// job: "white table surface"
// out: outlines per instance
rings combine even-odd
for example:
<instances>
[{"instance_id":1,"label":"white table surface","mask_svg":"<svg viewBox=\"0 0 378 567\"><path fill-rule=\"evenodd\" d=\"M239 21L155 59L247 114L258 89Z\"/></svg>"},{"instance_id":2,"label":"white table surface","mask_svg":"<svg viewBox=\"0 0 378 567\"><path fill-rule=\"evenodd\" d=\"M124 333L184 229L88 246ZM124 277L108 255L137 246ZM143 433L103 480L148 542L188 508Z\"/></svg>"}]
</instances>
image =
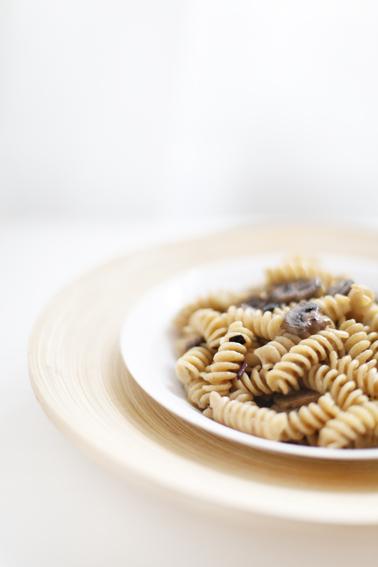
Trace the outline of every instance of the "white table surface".
<instances>
[{"instance_id":1,"label":"white table surface","mask_svg":"<svg viewBox=\"0 0 378 567\"><path fill-rule=\"evenodd\" d=\"M4 223L0 229L0 256L2 264L0 283L1 308L0 313L1 364L0 381L0 567L103 567L164 565L168 567L250 565L312 566L341 564L350 566L371 560L378 547L375 535L378 529L315 526L258 518L238 524L228 518L215 515L197 505L174 501L141 486L131 485L91 461L67 440L45 416L35 400L29 382L26 359L27 341L34 319L51 296L73 278L97 263L142 246L225 226L224 221L196 224L179 222L157 226L146 223L137 225L117 224L22 222Z\"/></svg>"}]
</instances>

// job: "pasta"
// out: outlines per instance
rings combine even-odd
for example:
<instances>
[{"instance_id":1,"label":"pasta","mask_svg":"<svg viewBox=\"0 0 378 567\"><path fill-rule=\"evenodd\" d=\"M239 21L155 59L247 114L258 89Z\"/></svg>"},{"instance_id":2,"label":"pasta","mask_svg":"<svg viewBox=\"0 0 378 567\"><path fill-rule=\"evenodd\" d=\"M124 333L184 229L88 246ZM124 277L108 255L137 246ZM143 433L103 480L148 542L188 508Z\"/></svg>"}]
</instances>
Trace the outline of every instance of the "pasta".
<instances>
[{"instance_id":1,"label":"pasta","mask_svg":"<svg viewBox=\"0 0 378 567\"><path fill-rule=\"evenodd\" d=\"M283 434L284 440L300 440L307 436L312 436L317 432L331 419L336 417L341 411L330 394L327 393L320 397L317 402L313 402L308 405L303 406L298 410L293 410L288 413L287 418L287 423Z\"/></svg>"},{"instance_id":2,"label":"pasta","mask_svg":"<svg viewBox=\"0 0 378 567\"><path fill-rule=\"evenodd\" d=\"M212 352L207 347L200 346L189 349L184 355L182 355L178 360L176 364L176 372L177 376L181 382L184 385L196 380L200 377L200 373L204 371L211 362L213 357Z\"/></svg>"},{"instance_id":3,"label":"pasta","mask_svg":"<svg viewBox=\"0 0 378 567\"><path fill-rule=\"evenodd\" d=\"M348 410L341 412L333 419L328 422L320 432L319 437L319 445L321 446L338 448L347 447L353 444L360 436L365 435L374 431L378 424L378 406L377 402L368 402L364 404L351 406Z\"/></svg>"},{"instance_id":4,"label":"pasta","mask_svg":"<svg viewBox=\"0 0 378 567\"><path fill-rule=\"evenodd\" d=\"M287 353L293 346L299 342L300 338L297 336L286 333L280 336L255 350L255 354L264 368L271 367L276 363L280 361L283 355Z\"/></svg>"},{"instance_id":5,"label":"pasta","mask_svg":"<svg viewBox=\"0 0 378 567\"><path fill-rule=\"evenodd\" d=\"M250 373L244 372L240 379L244 385L246 389L254 395L254 396L267 395L271 394L272 392L266 381L266 375L267 371L262 368L258 366L251 369Z\"/></svg>"},{"instance_id":6,"label":"pasta","mask_svg":"<svg viewBox=\"0 0 378 567\"><path fill-rule=\"evenodd\" d=\"M373 356L373 352L370 347L372 342L368 339L368 335L362 323L358 323L353 319L348 319L340 325L340 329L346 331L349 336L345 343L345 350L350 356L360 364L367 362Z\"/></svg>"},{"instance_id":7,"label":"pasta","mask_svg":"<svg viewBox=\"0 0 378 567\"><path fill-rule=\"evenodd\" d=\"M230 399L234 399L240 401L240 402L251 401L253 400L253 396L251 392L247 389L242 380L235 379L232 383L229 395Z\"/></svg>"},{"instance_id":8,"label":"pasta","mask_svg":"<svg viewBox=\"0 0 378 567\"><path fill-rule=\"evenodd\" d=\"M188 323L192 314L199 310L204 308L211 309L218 311L225 311L228 307L242 298L240 294L225 291L221 291L217 293L212 293L199 298L195 301L184 307L180 311L174 319L174 325L178 330L182 330Z\"/></svg>"},{"instance_id":9,"label":"pasta","mask_svg":"<svg viewBox=\"0 0 378 567\"><path fill-rule=\"evenodd\" d=\"M299 381L312 366L327 358L331 352L335 350L339 353L343 353L344 346L343 342L348 336L347 332L333 329L319 331L321 332L301 341L290 349L274 367L267 373L267 382L272 391L276 391L284 393L288 393L290 389L299 389L300 385Z\"/></svg>"},{"instance_id":10,"label":"pasta","mask_svg":"<svg viewBox=\"0 0 378 567\"><path fill-rule=\"evenodd\" d=\"M351 303L349 297L338 294L334 296L328 295L313 301L318 304L323 313L329 317L335 323L339 323L343 321L348 312L350 312L351 307Z\"/></svg>"},{"instance_id":11,"label":"pasta","mask_svg":"<svg viewBox=\"0 0 378 567\"><path fill-rule=\"evenodd\" d=\"M252 402L248 402L242 403L236 400L232 400L226 396L221 396L216 392L212 392L210 396L210 406L212 410L212 415L214 420L244 432L269 439L276 440L280 440L287 424L287 416L283 413L278 413L267 408L260 408Z\"/></svg>"},{"instance_id":12,"label":"pasta","mask_svg":"<svg viewBox=\"0 0 378 567\"><path fill-rule=\"evenodd\" d=\"M364 403L369 400L358 387L354 381L338 370L330 368L328 365L320 365L312 367L304 380L304 384L309 388L317 391L321 393L329 392L337 404L342 409L348 409L351 405Z\"/></svg>"},{"instance_id":13,"label":"pasta","mask_svg":"<svg viewBox=\"0 0 378 567\"><path fill-rule=\"evenodd\" d=\"M219 345L221 340L227 332L228 326L226 316L215 310L208 308L210 309L200 309L192 314L189 320L189 326L201 336L204 338L209 348L217 348Z\"/></svg>"},{"instance_id":14,"label":"pasta","mask_svg":"<svg viewBox=\"0 0 378 567\"><path fill-rule=\"evenodd\" d=\"M365 286L353 284L351 290L349 294L351 305L351 315L359 320L363 320L365 315L375 300L375 296L374 292Z\"/></svg>"},{"instance_id":15,"label":"pasta","mask_svg":"<svg viewBox=\"0 0 378 567\"><path fill-rule=\"evenodd\" d=\"M204 380L212 384L217 384L231 381L236 378L238 372L245 359L248 347L251 343L252 339L250 331L244 327L239 320L231 324L227 333L221 343L218 350L214 356L213 362L199 374Z\"/></svg>"},{"instance_id":16,"label":"pasta","mask_svg":"<svg viewBox=\"0 0 378 567\"><path fill-rule=\"evenodd\" d=\"M368 339L370 342L370 348L372 351L372 358L374 358L377 362L378 358L378 332L374 331L372 331L368 333Z\"/></svg>"},{"instance_id":17,"label":"pasta","mask_svg":"<svg viewBox=\"0 0 378 567\"><path fill-rule=\"evenodd\" d=\"M346 448L366 448L378 445L378 306L374 292L366 286L323 270L313 261L294 258L279 266L267 269L265 283L241 292L226 291L207 295L182 308L174 322L179 357L176 363L176 375L183 386L189 401L208 418L228 427L273 441L299 443L313 447Z\"/></svg>"},{"instance_id":18,"label":"pasta","mask_svg":"<svg viewBox=\"0 0 378 567\"><path fill-rule=\"evenodd\" d=\"M373 331L378 332L378 307L377 303L372 303L365 311L363 320L366 325Z\"/></svg>"},{"instance_id":19,"label":"pasta","mask_svg":"<svg viewBox=\"0 0 378 567\"><path fill-rule=\"evenodd\" d=\"M326 288L330 287L336 278L327 272L319 269L314 262L306 261L300 258L295 258L280 266L272 268L267 268L266 273L267 285L275 285L301 279L308 279L316 277L320 278Z\"/></svg>"},{"instance_id":20,"label":"pasta","mask_svg":"<svg viewBox=\"0 0 378 567\"><path fill-rule=\"evenodd\" d=\"M273 339L280 334L281 329L284 318L284 314L276 314L269 311L265 312L248 307L246 308L231 306L227 313L229 322L237 320L241 320L245 326L256 336L269 340Z\"/></svg>"},{"instance_id":21,"label":"pasta","mask_svg":"<svg viewBox=\"0 0 378 567\"><path fill-rule=\"evenodd\" d=\"M333 354L330 358L330 364L331 368L336 368L339 372L343 373L347 376L348 380L352 380L356 385L359 388L367 395L374 399L378 399L378 371L375 359L369 362L361 365L349 355L347 355L339 359Z\"/></svg>"},{"instance_id":22,"label":"pasta","mask_svg":"<svg viewBox=\"0 0 378 567\"><path fill-rule=\"evenodd\" d=\"M211 392L217 392L223 396L225 396L228 394L231 384L227 382L222 384L210 384L200 378L185 385L185 389L187 394L188 400L194 405L200 409L204 409L208 407Z\"/></svg>"}]
</instances>

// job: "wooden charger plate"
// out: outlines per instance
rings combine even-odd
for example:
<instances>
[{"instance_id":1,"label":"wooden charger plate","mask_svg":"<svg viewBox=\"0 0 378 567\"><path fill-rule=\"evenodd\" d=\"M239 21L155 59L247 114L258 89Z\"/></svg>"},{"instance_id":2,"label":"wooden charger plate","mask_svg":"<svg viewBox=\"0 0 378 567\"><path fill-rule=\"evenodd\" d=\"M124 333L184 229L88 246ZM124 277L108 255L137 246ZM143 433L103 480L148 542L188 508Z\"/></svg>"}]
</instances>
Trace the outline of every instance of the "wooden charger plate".
<instances>
[{"instance_id":1,"label":"wooden charger plate","mask_svg":"<svg viewBox=\"0 0 378 567\"><path fill-rule=\"evenodd\" d=\"M309 460L266 453L219 438L182 421L153 401L136 383L125 367L119 352L119 334L122 323L128 311L142 295L153 286L181 271L202 263L256 253L343 254L354 255L378 260L377 233L357 229L313 227L246 226L207 237L148 250L115 260L93 271L61 292L49 305L36 324L31 337L29 351L29 367L34 392L46 413L59 427L79 444L105 463L114 465L126 475L137 477L173 492L228 511L261 514L300 520L330 523L373 524L378 522L378 462L332 462L324 460ZM148 334L148 320L144 331Z\"/></svg>"}]
</instances>

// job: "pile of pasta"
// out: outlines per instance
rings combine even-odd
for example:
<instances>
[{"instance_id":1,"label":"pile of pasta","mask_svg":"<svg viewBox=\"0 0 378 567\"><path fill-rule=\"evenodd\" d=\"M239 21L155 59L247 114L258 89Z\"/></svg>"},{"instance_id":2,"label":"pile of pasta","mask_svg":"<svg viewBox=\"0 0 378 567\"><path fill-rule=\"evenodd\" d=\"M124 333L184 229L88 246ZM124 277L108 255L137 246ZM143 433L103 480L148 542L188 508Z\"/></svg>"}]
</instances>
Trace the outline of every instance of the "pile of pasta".
<instances>
[{"instance_id":1,"label":"pile of pasta","mask_svg":"<svg viewBox=\"0 0 378 567\"><path fill-rule=\"evenodd\" d=\"M176 331L178 357L175 373L185 389L188 400L206 416L224 425L249 434L276 441L334 448L366 448L378 445L378 307L375 294L372 290L349 279L326 272L315 262L296 258L266 270L265 284L241 293L221 292L208 295L183 308L174 321Z\"/></svg>"}]
</instances>

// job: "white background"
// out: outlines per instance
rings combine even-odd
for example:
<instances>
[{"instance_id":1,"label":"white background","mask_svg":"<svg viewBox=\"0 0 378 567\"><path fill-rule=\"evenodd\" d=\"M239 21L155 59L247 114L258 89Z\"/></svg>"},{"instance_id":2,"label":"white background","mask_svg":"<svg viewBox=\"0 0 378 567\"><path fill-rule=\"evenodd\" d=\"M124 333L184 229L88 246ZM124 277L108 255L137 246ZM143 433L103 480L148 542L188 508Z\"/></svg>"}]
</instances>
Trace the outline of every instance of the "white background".
<instances>
[{"instance_id":1,"label":"white background","mask_svg":"<svg viewBox=\"0 0 378 567\"><path fill-rule=\"evenodd\" d=\"M37 406L30 389L26 366L26 344L33 321L50 296L78 273L115 254L184 234L186 226L219 227L214 219L248 215L297 216L304 222L315 217L364 221L377 215L378 73L378 3L372 1L217 0L91 0L0 0L0 362L0 567L121 567L241 565L332 565L340 561L347 567L370 560L376 550L375 530L314 528L271 521L240 526L147 494L114 478L93 464L56 431Z\"/></svg>"},{"instance_id":2,"label":"white background","mask_svg":"<svg viewBox=\"0 0 378 567\"><path fill-rule=\"evenodd\" d=\"M124 218L184 216L247 212L283 215L293 210L313 215L375 215L378 203L377 143L378 139L378 6L376 0L321 0L314 2L299 0L147 0L33 0L2 0L0 7L0 150L1 215L5 216L114 217Z\"/></svg>"}]
</instances>

